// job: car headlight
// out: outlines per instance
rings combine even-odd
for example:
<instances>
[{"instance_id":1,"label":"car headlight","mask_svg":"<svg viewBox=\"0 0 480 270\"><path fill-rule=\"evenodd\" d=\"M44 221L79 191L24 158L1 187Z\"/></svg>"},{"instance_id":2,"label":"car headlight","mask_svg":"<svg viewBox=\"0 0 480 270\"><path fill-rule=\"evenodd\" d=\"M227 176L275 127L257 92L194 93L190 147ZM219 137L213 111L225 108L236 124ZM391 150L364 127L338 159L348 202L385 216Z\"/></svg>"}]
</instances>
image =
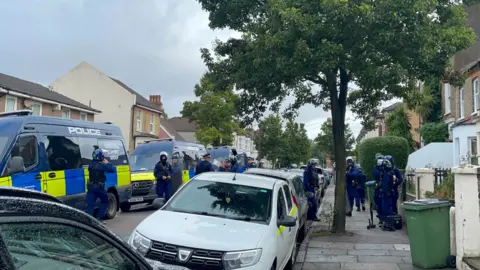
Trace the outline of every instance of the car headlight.
<instances>
[{"instance_id":1,"label":"car headlight","mask_svg":"<svg viewBox=\"0 0 480 270\"><path fill-rule=\"evenodd\" d=\"M255 250L250 250L231 252L227 252L224 256L224 265L227 270L232 269L236 269L251 266L256 264L260 260L262 252L262 249L253 249Z\"/></svg>"},{"instance_id":2,"label":"car headlight","mask_svg":"<svg viewBox=\"0 0 480 270\"><path fill-rule=\"evenodd\" d=\"M134 231L130 237L128 241L129 245L142 256L145 256L149 249L150 249L152 241L149 239L145 237L136 231Z\"/></svg>"}]
</instances>

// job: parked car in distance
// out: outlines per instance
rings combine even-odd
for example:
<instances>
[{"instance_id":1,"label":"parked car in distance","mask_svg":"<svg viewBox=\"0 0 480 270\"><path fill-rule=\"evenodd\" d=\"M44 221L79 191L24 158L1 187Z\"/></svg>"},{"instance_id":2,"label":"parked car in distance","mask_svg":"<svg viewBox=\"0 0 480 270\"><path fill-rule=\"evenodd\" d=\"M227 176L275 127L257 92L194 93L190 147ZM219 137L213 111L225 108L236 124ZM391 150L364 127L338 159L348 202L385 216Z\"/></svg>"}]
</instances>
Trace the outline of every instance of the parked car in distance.
<instances>
[{"instance_id":1,"label":"parked car in distance","mask_svg":"<svg viewBox=\"0 0 480 270\"><path fill-rule=\"evenodd\" d=\"M196 176L179 189L164 206L141 222L133 232L128 242L141 255L161 269L177 269L181 270L194 269L235 269L239 268L252 270L279 269L292 269L295 261L296 251L296 239L298 231L298 212L287 182L276 178L245 174L207 172Z\"/></svg>"},{"instance_id":2,"label":"parked car in distance","mask_svg":"<svg viewBox=\"0 0 480 270\"><path fill-rule=\"evenodd\" d=\"M0 216L0 269L5 270L36 269L40 270L61 269L96 269L115 270L119 269L146 270L153 270L152 266L126 243L116 236L100 222L83 212L63 204L60 200L48 194L32 190L7 187L0 187L0 208L3 212Z\"/></svg>"},{"instance_id":3,"label":"parked car in distance","mask_svg":"<svg viewBox=\"0 0 480 270\"><path fill-rule=\"evenodd\" d=\"M308 202L307 197L304 190L303 179L303 174L301 175L295 172L274 170L268 169L260 169L252 168L247 171L246 174L252 174L262 176L271 177L282 180L288 182L290 191L293 199L298 206L299 218L299 231L297 241L302 242L307 234L307 225L306 225L308 210ZM292 169L291 171L295 170L302 171L298 169Z\"/></svg>"}]
</instances>

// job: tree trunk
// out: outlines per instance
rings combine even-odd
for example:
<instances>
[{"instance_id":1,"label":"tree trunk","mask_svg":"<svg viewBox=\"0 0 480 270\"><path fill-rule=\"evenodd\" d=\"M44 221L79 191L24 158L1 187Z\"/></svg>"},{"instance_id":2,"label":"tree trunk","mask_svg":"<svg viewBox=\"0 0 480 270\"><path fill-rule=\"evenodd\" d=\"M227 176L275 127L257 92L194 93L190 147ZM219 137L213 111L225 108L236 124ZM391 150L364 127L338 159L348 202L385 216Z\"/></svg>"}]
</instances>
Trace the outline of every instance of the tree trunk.
<instances>
[{"instance_id":1,"label":"tree trunk","mask_svg":"<svg viewBox=\"0 0 480 270\"><path fill-rule=\"evenodd\" d=\"M333 127L332 129L333 137L336 168L335 170L336 176L335 199L332 232L337 233L345 233L346 211L345 207L346 185L346 168L345 137L345 122L346 100L348 85L348 76L345 70L339 68L340 74L340 85L338 90L337 87L337 71L333 72L327 76L328 89L330 94L332 122Z\"/></svg>"}]
</instances>

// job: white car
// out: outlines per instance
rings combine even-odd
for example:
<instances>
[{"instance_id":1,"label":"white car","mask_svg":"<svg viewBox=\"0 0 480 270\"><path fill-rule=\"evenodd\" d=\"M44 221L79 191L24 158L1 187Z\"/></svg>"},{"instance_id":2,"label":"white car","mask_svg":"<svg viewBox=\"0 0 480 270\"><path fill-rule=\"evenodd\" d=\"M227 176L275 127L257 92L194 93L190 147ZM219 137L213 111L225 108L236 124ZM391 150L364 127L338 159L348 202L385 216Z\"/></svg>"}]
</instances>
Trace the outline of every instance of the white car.
<instances>
[{"instance_id":1,"label":"white car","mask_svg":"<svg viewBox=\"0 0 480 270\"><path fill-rule=\"evenodd\" d=\"M193 269L243 269L248 270L293 269L296 253L296 239L298 232L298 212L287 182L279 179L254 175L210 172L200 174L189 181L159 210L152 214L140 223L130 237L129 244L146 259L151 265L160 269L180 270Z\"/></svg>"}]
</instances>

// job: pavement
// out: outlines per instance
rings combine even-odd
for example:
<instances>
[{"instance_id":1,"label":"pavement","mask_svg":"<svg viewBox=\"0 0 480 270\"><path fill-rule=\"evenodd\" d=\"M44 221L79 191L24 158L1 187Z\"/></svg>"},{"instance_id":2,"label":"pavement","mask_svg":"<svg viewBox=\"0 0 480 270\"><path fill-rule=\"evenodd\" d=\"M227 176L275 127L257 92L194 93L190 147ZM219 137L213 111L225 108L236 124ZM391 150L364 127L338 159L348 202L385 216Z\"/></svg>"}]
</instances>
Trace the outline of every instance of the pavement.
<instances>
[{"instance_id":1,"label":"pavement","mask_svg":"<svg viewBox=\"0 0 480 270\"><path fill-rule=\"evenodd\" d=\"M319 215L320 221L313 224L309 232L309 236L301 246L300 246L294 270L333 269L351 269L362 270L366 269L397 270L415 270L420 268L413 266L411 258L409 241L408 236L405 230L398 230L394 232L387 232L378 227L368 230L369 208L364 212L356 212L354 209L352 217L347 217L346 224L347 233L340 235L329 234L335 195L334 194L335 185L331 184L328 188L319 210Z\"/></svg>"}]
</instances>

